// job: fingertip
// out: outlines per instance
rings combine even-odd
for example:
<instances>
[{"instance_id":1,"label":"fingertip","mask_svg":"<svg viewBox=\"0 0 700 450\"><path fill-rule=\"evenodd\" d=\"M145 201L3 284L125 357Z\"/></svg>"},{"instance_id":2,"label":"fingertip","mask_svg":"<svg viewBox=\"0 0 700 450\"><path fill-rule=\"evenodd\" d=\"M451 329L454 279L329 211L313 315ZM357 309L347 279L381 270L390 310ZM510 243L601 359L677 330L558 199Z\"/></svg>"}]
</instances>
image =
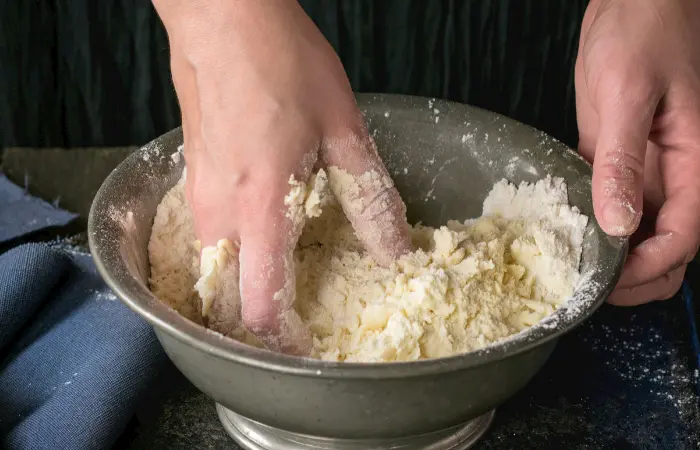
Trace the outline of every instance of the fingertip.
<instances>
[{"instance_id":1,"label":"fingertip","mask_svg":"<svg viewBox=\"0 0 700 450\"><path fill-rule=\"evenodd\" d=\"M632 235L638 229L642 216L642 212L636 209L632 203L624 200L616 199L607 199L602 208L600 220L600 226L609 236L624 237Z\"/></svg>"},{"instance_id":2,"label":"fingertip","mask_svg":"<svg viewBox=\"0 0 700 450\"><path fill-rule=\"evenodd\" d=\"M286 354L290 354L298 356L308 356L311 352L313 344L313 339L310 331L294 308L286 311L282 314L280 323L282 331L281 335L285 338L279 350Z\"/></svg>"},{"instance_id":3,"label":"fingertip","mask_svg":"<svg viewBox=\"0 0 700 450\"><path fill-rule=\"evenodd\" d=\"M601 227L608 235L620 237L632 235L638 229L642 216L642 189L640 168L622 160L630 159L597 152L594 162L592 185L592 192L595 214Z\"/></svg>"},{"instance_id":4,"label":"fingertip","mask_svg":"<svg viewBox=\"0 0 700 450\"><path fill-rule=\"evenodd\" d=\"M281 309L278 300L271 302L259 303L243 300L243 323L247 330L254 334L269 350L286 354L301 356L306 356L310 354L313 342L310 331L298 314L294 309Z\"/></svg>"}]
</instances>

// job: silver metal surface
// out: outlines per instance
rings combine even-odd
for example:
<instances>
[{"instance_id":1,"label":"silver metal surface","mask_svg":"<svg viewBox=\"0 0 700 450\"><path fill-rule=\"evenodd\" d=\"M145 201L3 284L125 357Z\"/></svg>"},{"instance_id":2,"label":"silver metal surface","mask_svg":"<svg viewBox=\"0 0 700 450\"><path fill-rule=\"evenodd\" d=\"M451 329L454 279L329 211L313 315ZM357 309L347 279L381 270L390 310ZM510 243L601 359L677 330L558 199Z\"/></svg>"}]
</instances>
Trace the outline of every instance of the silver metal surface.
<instances>
[{"instance_id":1,"label":"silver metal surface","mask_svg":"<svg viewBox=\"0 0 700 450\"><path fill-rule=\"evenodd\" d=\"M217 404L217 412L222 423L227 432L246 450L306 450L310 449L321 450L465 450L472 447L488 429L494 417L494 411L488 412L467 423L446 430L414 436L408 436L394 439L390 438L378 439L339 439L311 436L288 432L270 427L245 418Z\"/></svg>"},{"instance_id":2,"label":"silver metal surface","mask_svg":"<svg viewBox=\"0 0 700 450\"><path fill-rule=\"evenodd\" d=\"M224 338L186 319L155 298L148 289L147 245L157 205L179 178L184 165L182 158L170 158L182 142L182 131L174 129L129 157L108 177L95 197L89 219L89 241L98 269L118 297L151 324L169 357L193 384L228 409L257 422L294 433L340 439L394 439L449 429L474 419L497 407L521 388L532 378L549 356L558 337L589 317L609 294L618 280L628 241L606 236L594 220L591 199L591 167L572 150L534 129L488 111L449 102L394 95L358 95L358 102L381 154L408 208L409 220L434 225L479 216L483 200L493 183L505 177L514 182L534 181L550 174L566 179L570 202L591 218L584 240L582 271L587 282L559 311L525 332L475 352L440 359L386 364L357 364L329 362L272 353Z\"/></svg>"}]
</instances>

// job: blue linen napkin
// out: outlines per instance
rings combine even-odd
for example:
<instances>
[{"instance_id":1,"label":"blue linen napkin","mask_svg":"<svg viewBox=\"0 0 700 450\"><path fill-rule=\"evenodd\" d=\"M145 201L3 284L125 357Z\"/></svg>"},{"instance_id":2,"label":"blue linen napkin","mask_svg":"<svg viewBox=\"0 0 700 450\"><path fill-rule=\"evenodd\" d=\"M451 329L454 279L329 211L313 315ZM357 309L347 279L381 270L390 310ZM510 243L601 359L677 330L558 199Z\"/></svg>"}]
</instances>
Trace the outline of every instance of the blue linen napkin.
<instances>
[{"instance_id":1,"label":"blue linen napkin","mask_svg":"<svg viewBox=\"0 0 700 450\"><path fill-rule=\"evenodd\" d=\"M77 215L58 208L42 200L30 195L23 189L9 181L0 171L0 244L35 231L49 227L66 225L77 219Z\"/></svg>"},{"instance_id":2,"label":"blue linen napkin","mask_svg":"<svg viewBox=\"0 0 700 450\"><path fill-rule=\"evenodd\" d=\"M109 449L120 435L167 359L150 326L118 300L101 279L90 256L83 254L70 254L44 244L33 243L18 246L0 255L0 449ZM19 236L21 230L36 231L32 223L25 228L7 219L14 217L24 220L33 216L38 222L51 225L69 217L70 213L53 214L58 210L22 193L21 197L0 200L0 240ZM0 192L8 192L6 180L0 179ZM42 210L50 213L41 215Z\"/></svg>"}]
</instances>

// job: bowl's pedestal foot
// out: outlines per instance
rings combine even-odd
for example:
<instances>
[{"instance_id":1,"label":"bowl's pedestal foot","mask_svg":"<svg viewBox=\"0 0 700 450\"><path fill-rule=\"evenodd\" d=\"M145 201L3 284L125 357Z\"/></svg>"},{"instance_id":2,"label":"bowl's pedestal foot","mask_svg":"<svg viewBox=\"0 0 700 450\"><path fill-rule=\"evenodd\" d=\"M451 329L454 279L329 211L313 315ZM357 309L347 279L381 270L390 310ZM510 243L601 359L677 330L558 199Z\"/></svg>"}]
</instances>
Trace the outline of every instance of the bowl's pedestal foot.
<instances>
[{"instance_id":1,"label":"bowl's pedestal foot","mask_svg":"<svg viewBox=\"0 0 700 450\"><path fill-rule=\"evenodd\" d=\"M464 450L469 448L478 441L488 428L492 421L494 414L493 410L465 424L439 432L391 440L387 439L356 440L327 438L304 435L289 432L267 426L243 417L217 404L217 412L224 427L231 437L245 450L365 450L369 449L376 450Z\"/></svg>"}]
</instances>

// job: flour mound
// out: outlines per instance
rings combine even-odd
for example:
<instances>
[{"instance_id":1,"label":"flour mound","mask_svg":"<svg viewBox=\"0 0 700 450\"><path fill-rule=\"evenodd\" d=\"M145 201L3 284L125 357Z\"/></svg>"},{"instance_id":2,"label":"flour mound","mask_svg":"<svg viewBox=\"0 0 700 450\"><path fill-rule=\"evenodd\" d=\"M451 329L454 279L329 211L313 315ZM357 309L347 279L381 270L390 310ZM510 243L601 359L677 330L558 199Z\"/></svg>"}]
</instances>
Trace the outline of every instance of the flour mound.
<instances>
[{"instance_id":1,"label":"flour mound","mask_svg":"<svg viewBox=\"0 0 700 450\"><path fill-rule=\"evenodd\" d=\"M496 183L484 202L482 217L464 222L450 221L439 229L419 225L412 227L412 239L415 250L388 267L381 267L368 255L329 188L334 182L334 171L330 171L330 180L323 171L306 186L290 179L290 194L285 201L295 222L305 224L295 253L296 287L295 311L313 335L312 357L335 361L360 362L390 362L442 357L478 349L532 326L554 311L569 298L578 279L583 237L588 218L568 204L566 185L562 179L547 177L535 183L516 186L504 180ZM193 286L207 286L200 278L213 276L211 263L201 274L192 222L181 181L164 198L158 209L149 247L152 274L150 284L155 295L185 316L199 323L225 323L219 316L202 319L202 304L206 315L216 314L216 292L204 291L203 300ZM254 345L260 343L239 326L221 332Z\"/></svg>"}]
</instances>

